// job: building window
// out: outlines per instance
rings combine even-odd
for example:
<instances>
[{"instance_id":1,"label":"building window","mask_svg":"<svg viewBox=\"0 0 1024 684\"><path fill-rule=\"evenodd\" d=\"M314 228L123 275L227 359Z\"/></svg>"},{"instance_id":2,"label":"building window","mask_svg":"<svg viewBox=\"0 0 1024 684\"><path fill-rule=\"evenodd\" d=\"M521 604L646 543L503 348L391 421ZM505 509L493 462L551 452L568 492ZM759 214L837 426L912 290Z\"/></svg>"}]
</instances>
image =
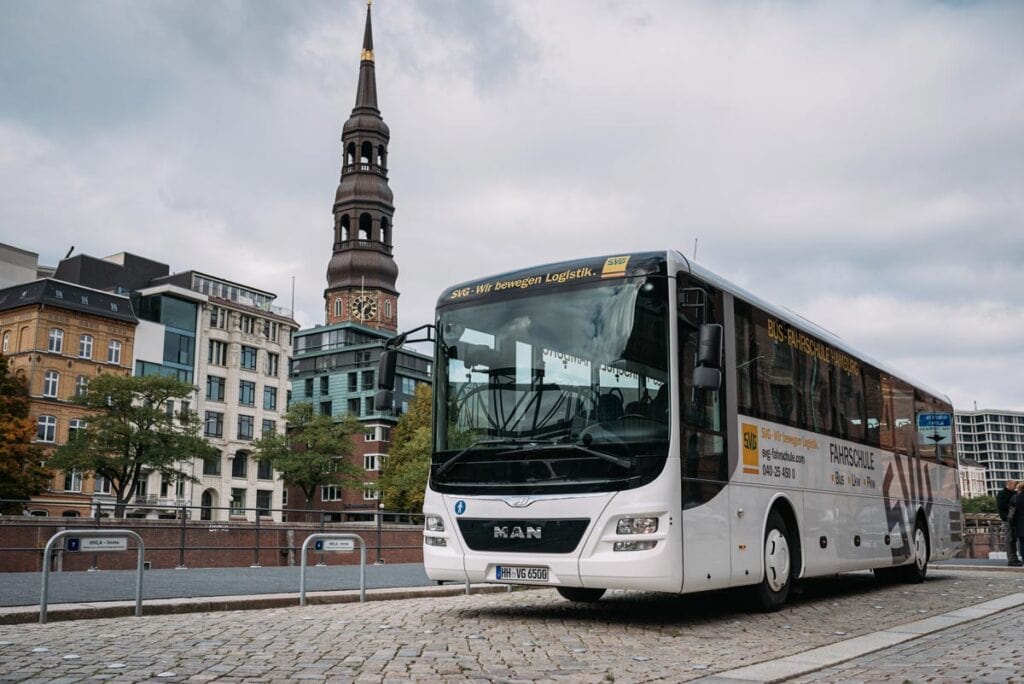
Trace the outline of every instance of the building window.
<instances>
[{"instance_id":1,"label":"building window","mask_svg":"<svg viewBox=\"0 0 1024 684\"><path fill-rule=\"evenodd\" d=\"M247 415L238 415L238 430L237 437L238 439L249 440L253 439L253 433L254 421L253 416Z\"/></svg>"},{"instance_id":2,"label":"building window","mask_svg":"<svg viewBox=\"0 0 1024 684\"><path fill-rule=\"evenodd\" d=\"M340 486L336 485L323 485L321 491L321 501L338 501L342 499L342 490Z\"/></svg>"},{"instance_id":3,"label":"building window","mask_svg":"<svg viewBox=\"0 0 1024 684\"><path fill-rule=\"evenodd\" d=\"M219 341L211 340L209 345L208 358L208 363L212 365L222 366L226 366L227 348L226 343Z\"/></svg>"},{"instance_id":4,"label":"building window","mask_svg":"<svg viewBox=\"0 0 1024 684\"><path fill-rule=\"evenodd\" d=\"M240 323L241 331L245 334L253 334L255 327L255 320L252 316L242 315L240 317Z\"/></svg>"},{"instance_id":5,"label":"building window","mask_svg":"<svg viewBox=\"0 0 1024 684\"><path fill-rule=\"evenodd\" d=\"M85 429L86 423L83 419L70 419L69 425L68 442L72 441L78 438L81 430Z\"/></svg>"},{"instance_id":6,"label":"building window","mask_svg":"<svg viewBox=\"0 0 1024 684\"><path fill-rule=\"evenodd\" d=\"M56 398L58 393L59 379L59 372L51 370L46 372L44 376L43 393L43 397Z\"/></svg>"},{"instance_id":7,"label":"building window","mask_svg":"<svg viewBox=\"0 0 1024 684\"><path fill-rule=\"evenodd\" d=\"M375 412L374 401L374 397L365 397L364 400L365 409L364 410L364 415L371 415Z\"/></svg>"},{"instance_id":8,"label":"building window","mask_svg":"<svg viewBox=\"0 0 1024 684\"><path fill-rule=\"evenodd\" d=\"M233 516L243 516L245 513L245 506L246 490L242 488L231 488L231 499L230 514Z\"/></svg>"},{"instance_id":9,"label":"building window","mask_svg":"<svg viewBox=\"0 0 1024 684\"><path fill-rule=\"evenodd\" d=\"M277 410L277 403L278 393L276 387L264 386L263 408L266 410Z\"/></svg>"},{"instance_id":10,"label":"building window","mask_svg":"<svg viewBox=\"0 0 1024 684\"><path fill-rule=\"evenodd\" d=\"M262 420L262 425L261 436L264 437L270 436L276 434L276 421L267 419Z\"/></svg>"},{"instance_id":11,"label":"building window","mask_svg":"<svg viewBox=\"0 0 1024 684\"><path fill-rule=\"evenodd\" d=\"M241 368L249 370L256 370L257 364L257 348L243 345L241 349Z\"/></svg>"},{"instance_id":12,"label":"building window","mask_svg":"<svg viewBox=\"0 0 1024 684\"><path fill-rule=\"evenodd\" d=\"M245 478L247 475L248 452L244 451L237 451L232 461L232 472L231 474L233 478Z\"/></svg>"},{"instance_id":13,"label":"building window","mask_svg":"<svg viewBox=\"0 0 1024 684\"><path fill-rule=\"evenodd\" d=\"M111 483L106 477L100 476L96 476L94 483L94 493L109 494L111 493Z\"/></svg>"},{"instance_id":14,"label":"building window","mask_svg":"<svg viewBox=\"0 0 1024 684\"><path fill-rule=\"evenodd\" d=\"M63 339L64 334L62 329L54 328L50 330L48 338L48 351L55 353L62 353Z\"/></svg>"},{"instance_id":15,"label":"building window","mask_svg":"<svg viewBox=\"0 0 1024 684\"><path fill-rule=\"evenodd\" d=\"M307 398L311 398L313 395L313 379L308 377L305 381L304 386L305 390L305 394Z\"/></svg>"},{"instance_id":16,"label":"building window","mask_svg":"<svg viewBox=\"0 0 1024 684\"><path fill-rule=\"evenodd\" d=\"M94 339L92 335L84 334L80 336L79 353L79 358L91 359Z\"/></svg>"},{"instance_id":17,"label":"building window","mask_svg":"<svg viewBox=\"0 0 1024 684\"><path fill-rule=\"evenodd\" d=\"M88 390L89 380L87 376L81 375L76 378L75 389L75 395L79 397L84 396Z\"/></svg>"},{"instance_id":18,"label":"building window","mask_svg":"<svg viewBox=\"0 0 1024 684\"><path fill-rule=\"evenodd\" d=\"M10 342L10 331L6 331L3 333L2 346L2 353L6 354L9 352Z\"/></svg>"},{"instance_id":19,"label":"building window","mask_svg":"<svg viewBox=\"0 0 1024 684\"><path fill-rule=\"evenodd\" d=\"M320 414L326 416L331 416L333 410L332 401L329 400L320 402Z\"/></svg>"},{"instance_id":20,"label":"building window","mask_svg":"<svg viewBox=\"0 0 1024 684\"><path fill-rule=\"evenodd\" d=\"M320 394L325 395L329 394L329 376L322 376L320 379Z\"/></svg>"},{"instance_id":21,"label":"building window","mask_svg":"<svg viewBox=\"0 0 1024 684\"><path fill-rule=\"evenodd\" d=\"M241 380L239 384L239 404L246 406L255 406L255 382L251 381Z\"/></svg>"},{"instance_id":22,"label":"building window","mask_svg":"<svg viewBox=\"0 0 1024 684\"><path fill-rule=\"evenodd\" d=\"M117 340L111 340L108 345L108 353L107 362L113 364L120 364L121 357L122 343Z\"/></svg>"},{"instance_id":23,"label":"building window","mask_svg":"<svg viewBox=\"0 0 1024 684\"><path fill-rule=\"evenodd\" d=\"M65 473L64 491L79 493L82 491L82 473L76 470L72 470Z\"/></svg>"},{"instance_id":24,"label":"building window","mask_svg":"<svg viewBox=\"0 0 1024 684\"><path fill-rule=\"evenodd\" d=\"M221 458L219 454L216 457L203 458L203 475L215 475L219 476L221 473Z\"/></svg>"},{"instance_id":25,"label":"building window","mask_svg":"<svg viewBox=\"0 0 1024 684\"><path fill-rule=\"evenodd\" d=\"M37 425L37 441L51 443L55 442L56 432L56 417L48 415L43 415L38 418Z\"/></svg>"},{"instance_id":26,"label":"building window","mask_svg":"<svg viewBox=\"0 0 1024 684\"><path fill-rule=\"evenodd\" d=\"M369 390L374 389L374 371L370 370L366 371L362 371L361 377L362 387L363 390Z\"/></svg>"},{"instance_id":27,"label":"building window","mask_svg":"<svg viewBox=\"0 0 1024 684\"><path fill-rule=\"evenodd\" d=\"M386 299L384 308L385 312L385 317L390 319L392 316L392 302Z\"/></svg>"},{"instance_id":28,"label":"building window","mask_svg":"<svg viewBox=\"0 0 1024 684\"><path fill-rule=\"evenodd\" d=\"M339 318L342 314L342 302L341 298L336 298L334 301L334 316Z\"/></svg>"},{"instance_id":29,"label":"building window","mask_svg":"<svg viewBox=\"0 0 1024 684\"><path fill-rule=\"evenodd\" d=\"M257 490L256 495L256 501L257 515L263 517L271 517L272 491L268 490Z\"/></svg>"},{"instance_id":30,"label":"building window","mask_svg":"<svg viewBox=\"0 0 1024 684\"><path fill-rule=\"evenodd\" d=\"M354 416L358 417L360 414L360 401L358 398L348 399L348 413Z\"/></svg>"},{"instance_id":31,"label":"building window","mask_svg":"<svg viewBox=\"0 0 1024 684\"><path fill-rule=\"evenodd\" d=\"M348 374L348 392L354 392L358 391L358 373L352 372Z\"/></svg>"},{"instance_id":32,"label":"building window","mask_svg":"<svg viewBox=\"0 0 1024 684\"><path fill-rule=\"evenodd\" d=\"M379 492L375 483L364 483L363 498L366 501L375 501L379 499Z\"/></svg>"},{"instance_id":33,"label":"building window","mask_svg":"<svg viewBox=\"0 0 1024 684\"><path fill-rule=\"evenodd\" d=\"M224 329L226 326L227 313L225 309L217 306L211 306L210 311L210 328Z\"/></svg>"},{"instance_id":34,"label":"building window","mask_svg":"<svg viewBox=\"0 0 1024 684\"><path fill-rule=\"evenodd\" d=\"M272 480L273 478L272 469L270 461L265 459L263 460L259 460L257 464L257 479L264 480Z\"/></svg>"},{"instance_id":35,"label":"building window","mask_svg":"<svg viewBox=\"0 0 1024 684\"><path fill-rule=\"evenodd\" d=\"M216 437L218 438L223 436L223 420L224 414L221 412L205 411L204 436L209 437Z\"/></svg>"},{"instance_id":36,"label":"building window","mask_svg":"<svg viewBox=\"0 0 1024 684\"><path fill-rule=\"evenodd\" d=\"M364 469L368 471L379 471L381 463L380 454L368 454L364 456Z\"/></svg>"},{"instance_id":37,"label":"building window","mask_svg":"<svg viewBox=\"0 0 1024 684\"><path fill-rule=\"evenodd\" d=\"M266 375L273 377L277 377L279 373L279 354L275 353L267 353L266 370Z\"/></svg>"},{"instance_id":38,"label":"building window","mask_svg":"<svg viewBox=\"0 0 1024 684\"><path fill-rule=\"evenodd\" d=\"M207 377L206 394L206 399L214 401L223 402L225 395L225 379L221 377L211 375Z\"/></svg>"}]
</instances>

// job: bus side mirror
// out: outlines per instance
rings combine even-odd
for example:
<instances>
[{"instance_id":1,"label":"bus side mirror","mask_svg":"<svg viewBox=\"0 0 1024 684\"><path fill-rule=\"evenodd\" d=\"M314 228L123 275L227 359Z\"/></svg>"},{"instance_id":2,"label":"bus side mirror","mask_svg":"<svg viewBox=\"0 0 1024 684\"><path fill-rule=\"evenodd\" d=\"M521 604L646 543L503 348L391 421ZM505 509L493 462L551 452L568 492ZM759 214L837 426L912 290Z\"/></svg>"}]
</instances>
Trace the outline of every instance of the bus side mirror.
<instances>
[{"instance_id":1,"label":"bus side mirror","mask_svg":"<svg viewBox=\"0 0 1024 684\"><path fill-rule=\"evenodd\" d=\"M375 395L374 406L377 411L388 411L393 408L394 400L394 386L398 354L398 350L394 348L386 348L380 356L378 368L378 390Z\"/></svg>"},{"instance_id":2,"label":"bus side mirror","mask_svg":"<svg viewBox=\"0 0 1024 684\"><path fill-rule=\"evenodd\" d=\"M696 366L693 371L693 388L715 392L720 389L722 376L722 341L723 329L720 324L705 324L700 327L698 339Z\"/></svg>"},{"instance_id":3,"label":"bus side mirror","mask_svg":"<svg viewBox=\"0 0 1024 684\"><path fill-rule=\"evenodd\" d=\"M696 365L720 370L722 366L722 343L723 329L721 324L705 324L700 327L699 333Z\"/></svg>"}]
</instances>

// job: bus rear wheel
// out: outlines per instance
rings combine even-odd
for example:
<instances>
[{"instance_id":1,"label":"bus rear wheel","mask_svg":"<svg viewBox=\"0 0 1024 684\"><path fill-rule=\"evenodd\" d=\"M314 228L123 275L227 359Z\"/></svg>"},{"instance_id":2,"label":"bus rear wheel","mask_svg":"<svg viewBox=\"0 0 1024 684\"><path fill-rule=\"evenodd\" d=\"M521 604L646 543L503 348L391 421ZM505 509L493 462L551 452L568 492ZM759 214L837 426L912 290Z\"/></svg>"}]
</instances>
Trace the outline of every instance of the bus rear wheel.
<instances>
[{"instance_id":1,"label":"bus rear wheel","mask_svg":"<svg viewBox=\"0 0 1024 684\"><path fill-rule=\"evenodd\" d=\"M591 603L599 601L605 592L605 589L570 587L556 587L558 593L564 598L570 601L585 603Z\"/></svg>"},{"instance_id":2,"label":"bus rear wheel","mask_svg":"<svg viewBox=\"0 0 1024 684\"><path fill-rule=\"evenodd\" d=\"M757 607L764 612L773 612L778 610L785 604L790 590L793 570L789 534L785 521L779 513L773 510L769 515L766 526L763 549L764 578L755 588L755 598Z\"/></svg>"},{"instance_id":3,"label":"bus rear wheel","mask_svg":"<svg viewBox=\"0 0 1024 684\"><path fill-rule=\"evenodd\" d=\"M920 518L915 525L912 541L912 549L913 563L899 568L902 581L910 583L920 583L925 580L928 568L929 552L927 534Z\"/></svg>"}]
</instances>

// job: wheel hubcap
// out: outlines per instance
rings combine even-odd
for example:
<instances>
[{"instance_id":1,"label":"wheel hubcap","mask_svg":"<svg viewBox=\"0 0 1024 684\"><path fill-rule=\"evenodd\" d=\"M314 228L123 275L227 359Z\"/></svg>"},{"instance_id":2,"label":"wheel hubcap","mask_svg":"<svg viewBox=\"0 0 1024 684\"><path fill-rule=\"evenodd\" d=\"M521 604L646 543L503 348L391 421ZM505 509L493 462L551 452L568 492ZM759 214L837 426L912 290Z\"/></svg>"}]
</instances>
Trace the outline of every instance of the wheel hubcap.
<instances>
[{"instance_id":1,"label":"wheel hubcap","mask_svg":"<svg viewBox=\"0 0 1024 684\"><path fill-rule=\"evenodd\" d=\"M923 570L927 561L927 542L923 531L919 528L915 530L914 546L915 552L915 561L918 569Z\"/></svg>"},{"instance_id":2,"label":"wheel hubcap","mask_svg":"<svg viewBox=\"0 0 1024 684\"><path fill-rule=\"evenodd\" d=\"M790 572L790 558L787 540L783 534L777 529L771 529L768 534L765 543L764 560L766 580L770 589L775 592L780 591L787 583Z\"/></svg>"}]
</instances>

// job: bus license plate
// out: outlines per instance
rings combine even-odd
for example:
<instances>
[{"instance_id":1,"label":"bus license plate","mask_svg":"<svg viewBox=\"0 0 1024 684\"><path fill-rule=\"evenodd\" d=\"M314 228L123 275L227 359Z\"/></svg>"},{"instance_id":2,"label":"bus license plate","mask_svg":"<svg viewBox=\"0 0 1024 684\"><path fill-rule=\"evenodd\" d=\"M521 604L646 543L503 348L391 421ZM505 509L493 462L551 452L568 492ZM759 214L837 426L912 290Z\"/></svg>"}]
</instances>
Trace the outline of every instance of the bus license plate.
<instances>
[{"instance_id":1,"label":"bus license plate","mask_svg":"<svg viewBox=\"0 0 1024 684\"><path fill-rule=\"evenodd\" d=\"M496 571L495 575L497 581L548 582L549 578L549 569L544 567L506 566L496 566Z\"/></svg>"}]
</instances>

